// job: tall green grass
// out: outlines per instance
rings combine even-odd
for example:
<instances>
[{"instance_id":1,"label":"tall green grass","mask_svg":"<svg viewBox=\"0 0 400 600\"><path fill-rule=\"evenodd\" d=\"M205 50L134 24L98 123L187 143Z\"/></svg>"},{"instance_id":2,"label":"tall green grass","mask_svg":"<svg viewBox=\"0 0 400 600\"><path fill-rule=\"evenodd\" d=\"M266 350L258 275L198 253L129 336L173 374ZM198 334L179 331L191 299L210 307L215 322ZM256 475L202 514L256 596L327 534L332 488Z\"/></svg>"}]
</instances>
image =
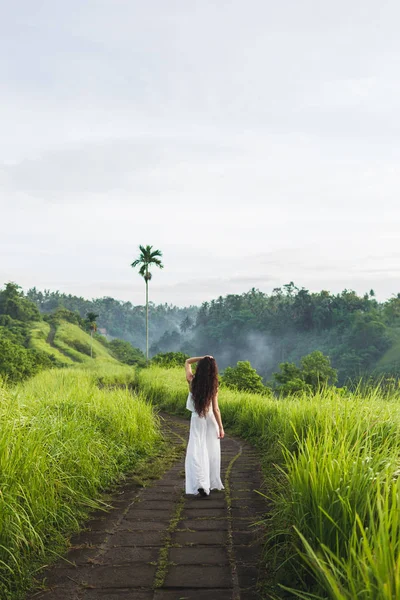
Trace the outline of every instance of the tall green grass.
<instances>
[{"instance_id":1,"label":"tall green grass","mask_svg":"<svg viewBox=\"0 0 400 600\"><path fill-rule=\"evenodd\" d=\"M64 544L65 534L78 529L78 524L87 514L89 509L99 506L100 493L133 467L139 459L152 455L160 438L157 421L149 404L141 396L134 396L126 389L98 388L99 375L89 370L62 369L44 372L22 385L9 389L0 386L0 598L9 598L30 582L33 571L44 557ZM118 373L113 375L115 384L118 379Z\"/></svg>"},{"instance_id":2,"label":"tall green grass","mask_svg":"<svg viewBox=\"0 0 400 600\"><path fill-rule=\"evenodd\" d=\"M360 391L346 397L333 390L328 389L312 397L304 396L285 399L276 399L241 393L221 388L219 401L224 424L259 447L267 460L275 462L277 466L272 480L271 497L274 503L273 516L266 521L270 539L278 546L277 556L285 564L283 586L291 589L298 598L384 600L400 598L400 402L398 394L383 397L378 388L365 394ZM153 367L139 372L138 385L145 395L163 408L184 415L187 390L183 370L165 370Z\"/></svg>"}]
</instances>

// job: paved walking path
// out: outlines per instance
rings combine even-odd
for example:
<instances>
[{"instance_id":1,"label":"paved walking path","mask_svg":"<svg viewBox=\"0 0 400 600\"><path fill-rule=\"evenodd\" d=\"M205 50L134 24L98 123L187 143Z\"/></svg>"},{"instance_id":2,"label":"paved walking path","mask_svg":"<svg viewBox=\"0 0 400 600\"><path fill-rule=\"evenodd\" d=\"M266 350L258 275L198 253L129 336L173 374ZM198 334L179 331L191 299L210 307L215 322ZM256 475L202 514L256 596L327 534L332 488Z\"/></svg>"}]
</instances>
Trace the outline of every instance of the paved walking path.
<instances>
[{"instance_id":1,"label":"paved walking path","mask_svg":"<svg viewBox=\"0 0 400 600\"><path fill-rule=\"evenodd\" d=\"M245 442L226 436L222 443L222 471L225 491L211 493L208 498L184 496L184 457L179 459L152 487L140 488L128 481L115 496L112 504L114 508L108 514L100 513L88 523L86 530L71 539L71 548L65 559L45 573L47 589L28 598L38 600L204 600L250 600L262 598L257 590L261 552L260 527L251 526L266 510L265 500L253 490L261 488L261 469L256 451ZM163 433L173 446L184 445L188 437L189 421L163 414Z\"/></svg>"}]
</instances>

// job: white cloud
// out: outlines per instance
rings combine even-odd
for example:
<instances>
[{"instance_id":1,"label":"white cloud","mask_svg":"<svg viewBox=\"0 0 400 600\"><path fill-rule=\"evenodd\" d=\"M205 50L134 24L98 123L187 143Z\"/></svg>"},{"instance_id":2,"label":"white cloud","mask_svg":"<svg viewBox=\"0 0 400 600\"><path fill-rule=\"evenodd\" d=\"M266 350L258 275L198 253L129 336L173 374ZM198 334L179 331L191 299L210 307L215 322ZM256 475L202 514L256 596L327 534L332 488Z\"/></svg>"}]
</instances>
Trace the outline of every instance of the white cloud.
<instances>
[{"instance_id":1,"label":"white cloud","mask_svg":"<svg viewBox=\"0 0 400 600\"><path fill-rule=\"evenodd\" d=\"M164 251L166 268L152 282L153 300L185 304L227 293L241 293L254 285L268 291L291 280L311 289L353 287L361 292L374 286L382 298L397 291L400 163L398 136L400 130L398 68L400 49L397 26L400 9L395 0L379 5L371 0L325 4L302 0L288 5L257 0L222 3L175 0L78 2L63 5L45 0L39 3L18 0L5 6L0 24L0 251L5 258L0 265L0 282L14 279L24 286L53 287L88 296L110 295L142 302L141 282L129 266L140 243L150 243Z\"/></svg>"}]
</instances>

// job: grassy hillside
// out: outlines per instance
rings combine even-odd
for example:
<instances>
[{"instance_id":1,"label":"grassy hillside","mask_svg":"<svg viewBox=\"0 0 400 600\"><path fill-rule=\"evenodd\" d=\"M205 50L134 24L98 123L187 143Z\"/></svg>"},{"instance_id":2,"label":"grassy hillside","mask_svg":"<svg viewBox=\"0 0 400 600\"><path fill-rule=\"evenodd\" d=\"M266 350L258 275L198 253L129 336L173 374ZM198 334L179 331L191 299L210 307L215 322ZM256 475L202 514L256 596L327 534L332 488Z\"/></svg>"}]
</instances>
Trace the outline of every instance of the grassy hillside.
<instances>
[{"instance_id":1,"label":"grassy hillside","mask_svg":"<svg viewBox=\"0 0 400 600\"><path fill-rule=\"evenodd\" d=\"M43 321L34 323L30 332L30 343L31 347L42 351L55 358L59 366L71 366L75 364L88 365L94 361L98 367L101 364L112 364L117 365L119 363L100 342L93 338L92 342L93 358L90 357L91 338L89 334L82 330L79 326L69 322L61 320L60 322L50 323Z\"/></svg>"},{"instance_id":2,"label":"grassy hillside","mask_svg":"<svg viewBox=\"0 0 400 600\"><path fill-rule=\"evenodd\" d=\"M74 361L49 343L49 337L51 330L50 324L44 321L34 323L30 332L30 339L29 346L37 350L44 352L50 356L53 356L60 365L68 366L74 364Z\"/></svg>"},{"instance_id":3,"label":"grassy hillside","mask_svg":"<svg viewBox=\"0 0 400 600\"><path fill-rule=\"evenodd\" d=\"M389 330L390 335L393 344L382 357L378 362L376 366L376 371L379 373L400 374L400 328L396 327Z\"/></svg>"},{"instance_id":4,"label":"grassy hillside","mask_svg":"<svg viewBox=\"0 0 400 600\"><path fill-rule=\"evenodd\" d=\"M66 355L76 362L86 363L91 361L90 348L92 342L93 359L103 362L111 362L116 364L119 362L112 357L108 351L101 343L94 339L92 340L89 334L85 332L77 325L64 321L56 327L54 341L54 345Z\"/></svg>"}]
</instances>

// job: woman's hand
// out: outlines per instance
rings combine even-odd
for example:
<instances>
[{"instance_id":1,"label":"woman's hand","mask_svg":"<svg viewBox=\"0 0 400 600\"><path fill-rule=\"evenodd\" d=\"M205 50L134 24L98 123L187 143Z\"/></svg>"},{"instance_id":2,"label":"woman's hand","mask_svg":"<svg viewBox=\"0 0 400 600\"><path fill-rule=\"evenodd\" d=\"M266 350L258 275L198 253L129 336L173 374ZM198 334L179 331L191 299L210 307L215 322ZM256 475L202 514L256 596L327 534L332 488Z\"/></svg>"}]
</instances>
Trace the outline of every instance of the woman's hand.
<instances>
[{"instance_id":1,"label":"woman's hand","mask_svg":"<svg viewBox=\"0 0 400 600\"><path fill-rule=\"evenodd\" d=\"M218 438L220 439L224 438L224 431L223 427L220 427L219 429Z\"/></svg>"}]
</instances>

